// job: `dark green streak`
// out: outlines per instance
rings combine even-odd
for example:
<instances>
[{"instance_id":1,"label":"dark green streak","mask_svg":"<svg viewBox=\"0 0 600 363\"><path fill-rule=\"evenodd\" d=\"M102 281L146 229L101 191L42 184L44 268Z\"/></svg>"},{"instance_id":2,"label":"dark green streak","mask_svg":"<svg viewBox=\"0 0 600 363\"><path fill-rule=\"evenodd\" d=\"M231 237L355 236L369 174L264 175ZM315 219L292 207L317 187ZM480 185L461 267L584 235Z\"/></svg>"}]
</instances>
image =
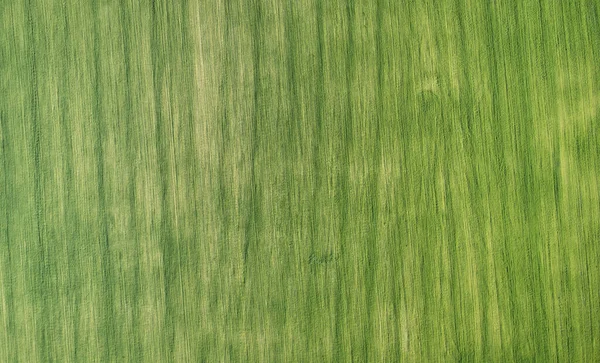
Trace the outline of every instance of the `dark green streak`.
<instances>
[{"instance_id":1,"label":"dark green streak","mask_svg":"<svg viewBox=\"0 0 600 363\"><path fill-rule=\"evenodd\" d=\"M7 355L9 359L15 360L19 355L19 346L15 342L14 338L16 333L15 319L14 292L13 285L15 281L12 270L14 268L11 235L10 233L11 225L10 211L13 207L13 199L12 180L9 182L10 169L8 164L9 155L8 140L10 139L6 116L4 112L0 112L0 133L2 138L1 143L2 166L4 175L3 180L4 185L3 187L2 206L4 210L4 232L0 231L4 236L5 240L5 244L2 248L6 254L6 259L4 260L3 273L7 274L2 283L6 286L7 322L5 331L9 346Z\"/></svg>"},{"instance_id":2,"label":"dark green streak","mask_svg":"<svg viewBox=\"0 0 600 363\"><path fill-rule=\"evenodd\" d=\"M163 84L166 73L165 55L169 48L168 44L163 44L160 30L168 24L167 10L164 3L157 4L157 0L152 0L152 19L153 29L151 41L153 88L154 95L156 144L160 193L160 204L159 245L164 264L162 273L165 309L164 316L165 341L162 349L166 357L171 357L175 344L176 317L179 307L176 303L176 294L179 288L177 269L178 262L177 253L177 242L171 218L172 212L172 207L169 201L169 189L175 186L169 184L168 178L170 174L168 148L168 131L166 124L170 120L164 116L163 99L165 90Z\"/></svg>"},{"instance_id":3,"label":"dark green streak","mask_svg":"<svg viewBox=\"0 0 600 363\"><path fill-rule=\"evenodd\" d=\"M32 122L32 134L33 138L32 142L34 170L34 194L36 214L38 251L41 260L36 270L34 279L35 289L38 293L37 298L40 305L39 316L49 316L49 309L47 296L48 286L47 278L49 275L49 260L50 256L46 253L46 242L44 238L44 205L42 189L42 181L43 175L41 169L41 164L40 160L41 154L41 139L39 105L39 99L38 94L39 86L37 64L37 43L35 38L36 30L33 14L37 9L33 4L31 0L28 3L27 15L29 35L28 40L30 47L30 56L29 61L31 68L30 75L31 79L30 102ZM40 344L42 348L39 351L39 359L44 360L49 360L49 351L50 337L48 337L48 326L44 324L38 329L37 333L40 334Z\"/></svg>"},{"instance_id":4,"label":"dark green streak","mask_svg":"<svg viewBox=\"0 0 600 363\"><path fill-rule=\"evenodd\" d=\"M70 225L67 229L66 237L67 239L67 259L69 263L69 283L71 288L69 291L68 301L73 301L73 316L79 316L80 312L81 297L79 292L82 287L81 280L81 272L78 270L79 246L81 239L79 217L77 214L77 196L75 192L73 151L72 132L71 123L69 117L69 106L70 100L68 96L70 76L68 64L72 61L69 52L70 37L69 39L70 26L68 17L66 4L63 4L62 10L64 19L64 23L63 54L65 62L62 67L60 87L60 108L61 136L64 147L64 152L65 164L63 172L65 176L65 186L67 200L64 213L65 220L69 221ZM73 319L73 355L72 359L75 361L79 360L78 352L80 345L80 334L79 323L77 319Z\"/></svg>"},{"instance_id":5,"label":"dark green streak","mask_svg":"<svg viewBox=\"0 0 600 363\"><path fill-rule=\"evenodd\" d=\"M135 259L133 282L133 290L131 293L130 301L133 306L132 311L132 329L135 335L131 338L133 342L132 355L143 360L144 354L142 343L142 335L140 329L142 325L140 309L141 283L141 271L140 261L142 257L141 248L141 241L137 237L139 232L137 215L138 207L136 200L136 184L138 176L137 169L137 158L138 152L135 140L136 125L133 108L134 108L134 103L131 95L134 90L132 79L132 52L130 46L132 42L131 31L132 15L125 2L121 4L119 15L123 31L122 38L123 57L125 72L125 104L124 119L126 123L126 146L128 153L128 199L128 203L130 214L131 232L134 237Z\"/></svg>"},{"instance_id":6,"label":"dark green streak","mask_svg":"<svg viewBox=\"0 0 600 363\"><path fill-rule=\"evenodd\" d=\"M232 75L234 73L232 49L228 47L224 51L223 67L224 71L222 77L219 91L220 99L219 105L221 109L221 118L219 121L221 132L218 178L218 201L221 223L221 234L220 238L224 242L229 240L229 229L231 224L228 205L230 205L228 198L231 180L227 181L227 163L230 153L228 152L231 140L230 133L230 114L229 103L232 91L233 84ZM232 3L227 1L224 7L224 34L223 43L226 44L233 42L232 25ZM247 257L245 249L245 258Z\"/></svg>"},{"instance_id":7,"label":"dark green streak","mask_svg":"<svg viewBox=\"0 0 600 363\"><path fill-rule=\"evenodd\" d=\"M356 70L355 65L355 54L354 27L355 9L353 1L346 4L346 42L347 46L346 51L346 73L345 77L346 87L345 92L346 98L345 113L344 117L341 121L341 133L342 141L341 150L335 152L340 152L340 170L337 177L339 190L335 191L339 196L337 205L340 218L340 223L339 240L343 270L344 272L348 271L346 258L347 250L352 239L348 232L350 220L350 205L351 201L349 184L351 156L353 149L353 145L354 102L352 95L355 86L354 79ZM342 349L342 336L343 332L337 324L335 333L336 359L342 359L343 355ZM346 296L347 292L344 284L340 284L340 288L336 291L347 301L351 296ZM358 359L354 344L351 342L350 356L353 360ZM342 311L336 310L336 314L335 319L342 319ZM336 309L340 309L341 302L336 303ZM365 340L363 348L366 347L367 342Z\"/></svg>"},{"instance_id":8,"label":"dark green streak","mask_svg":"<svg viewBox=\"0 0 600 363\"><path fill-rule=\"evenodd\" d=\"M367 324L365 328L366 332L366 339L364 353L364 361L373 361L372 355L374 336L374 332L376 328L374 316L377 298L376 294L379 245L379 193L380 175L382 155L381 150L381 129L380 125L384 116L384 110L385 104L383 96L384 82L384 62L383 27L383 0L376 0L376 13L375 46L377 75L375 97L375 115L372 121L374 132L373 148L369 171L371 180L369 182L367 193L367 208L369 215L367 219L369 224L366 245L366 262L364 270Z\"/></svg>"},{"instance_id":9,"label":"dark green streak","mask_svg":"<svg viewBox=\"0 0 600 363\"><path fill-rule=\"evenodd\" d=\"M321 160L322 156L321 150L323 141L323 114L324 110L323 106L325 97L324 76L325 78L324 63L324 50L325 46L323 26L323 6L322 1L316 0L316 36L317 40L316 53L317 65L316 69L314 98L315 106L315 131L313 143L313 191L312 200L313 222L314 224L312 230L314 234L312 235L310 253L314 253L315 249L314 242L317 236L316 234L317 230L316 225L318 221L318 196L321 190L322 178Z\"/></svg>"},{"instance_id":10,"label":"dark green streak","mask_svg":"<svg viewBox=\"0 0 600 363\"><path fill-rule=\"evenodd\" d=\"M102 117L104 109L103 98L101 61L102 57L100 52L101 36L99 29L100 18L96 17L93 21L94 41L94 55L93 53L95 72L93 81L94 93L92 104L92 110L94 117L95 131L96 135L94 149L96 158L97 188L99 223L99 232L100 254L103 295L102 299L105 309L101 315L103 327L101 333L105 346L103 353L106 359L114 359L117 351L118 353L121 341L117 335L119 331L117 328L115 319L110 317L115 317L113 274L111 254L111 245L109 239L108 217L106 208L105 171L104 143L105 135L105 122ZM98 0L94 0L92 8L95 14L99 14L99 7Z\"/></svg>"},{"instance_id":11,"label":"dark green streak","mask_svg":"<svg viewBox=\"0 0 600 363\"><path fill-rule=\"evenodd\" d=\"M252 30L252 42L253 46L252 53L254 72L253 82L254 86L252 104L251 128L250 132L251 138L249 141L251 145L250 153L248 162L250 163L250 177L248 195L248 217L244 229L244 245L243 250L244 272L244 283L246 283L248 278L248 256L250 247L252 240L256 244L258 241L258 230L260 218L259 187L257 183L256 170L256 160L259 148L259 138L258 127L261 115L263 105L261 73L262 61L261 51L262 41L261 31L262 25L262 13L260 1L256 0L252 5L254 19Z\"/></svg>"}]
</instances>

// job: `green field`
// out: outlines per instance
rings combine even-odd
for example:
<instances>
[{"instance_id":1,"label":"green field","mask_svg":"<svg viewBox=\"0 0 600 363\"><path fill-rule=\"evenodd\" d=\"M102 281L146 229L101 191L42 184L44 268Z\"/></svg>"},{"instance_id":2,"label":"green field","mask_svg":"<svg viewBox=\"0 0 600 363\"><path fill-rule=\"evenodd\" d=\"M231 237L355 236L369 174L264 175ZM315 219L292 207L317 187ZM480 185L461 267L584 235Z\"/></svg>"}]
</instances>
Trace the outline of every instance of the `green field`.
<instances>
[{"instance_id":1,"label":"green field","mask_svg":"<svg viewBox=\"0 0 600 363\"><path fill-rule=\"evenodd\" d=\"M1 0L0 9L0 362L600 362L600 2L596 0L344 0Z\"/></svg>"}]
</instances>

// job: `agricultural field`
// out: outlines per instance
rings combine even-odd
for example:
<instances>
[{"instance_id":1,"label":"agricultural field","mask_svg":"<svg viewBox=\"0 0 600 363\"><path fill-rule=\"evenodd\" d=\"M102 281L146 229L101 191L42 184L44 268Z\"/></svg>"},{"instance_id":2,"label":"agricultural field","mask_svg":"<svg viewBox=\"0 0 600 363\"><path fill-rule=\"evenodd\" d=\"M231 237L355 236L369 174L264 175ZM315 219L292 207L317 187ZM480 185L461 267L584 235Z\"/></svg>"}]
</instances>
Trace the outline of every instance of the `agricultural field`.
<instances>
[{"instance_id":1,"label":"agricultural field","mask_svg":"<svg viewBox=\"0 0 600 363\"><path fill-rule=\"evenodd\" d=\"M0 362L600 362L600 1L350 0L5 0L0 1Z\"/></svg>"}]
</instances>

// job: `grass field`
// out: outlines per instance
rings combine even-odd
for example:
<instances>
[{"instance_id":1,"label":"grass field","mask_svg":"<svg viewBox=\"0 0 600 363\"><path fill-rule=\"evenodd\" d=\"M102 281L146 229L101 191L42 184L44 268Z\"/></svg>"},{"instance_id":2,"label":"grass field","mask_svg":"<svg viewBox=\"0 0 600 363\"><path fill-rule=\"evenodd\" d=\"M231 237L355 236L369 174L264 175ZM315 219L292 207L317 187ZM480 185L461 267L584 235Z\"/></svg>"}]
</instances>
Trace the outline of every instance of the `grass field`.
<instances>
[{"instance_id":1,"label":"grass field","mask_svg":"<svg viewBox=\"0 0 600 363\"><path fill-rule=\"evenodd\" d=\"M600 2L593 0L552 1L400 0L3 0L0 9L0 362L169 362L600 362Z\"/></svg>"}]
</instances>

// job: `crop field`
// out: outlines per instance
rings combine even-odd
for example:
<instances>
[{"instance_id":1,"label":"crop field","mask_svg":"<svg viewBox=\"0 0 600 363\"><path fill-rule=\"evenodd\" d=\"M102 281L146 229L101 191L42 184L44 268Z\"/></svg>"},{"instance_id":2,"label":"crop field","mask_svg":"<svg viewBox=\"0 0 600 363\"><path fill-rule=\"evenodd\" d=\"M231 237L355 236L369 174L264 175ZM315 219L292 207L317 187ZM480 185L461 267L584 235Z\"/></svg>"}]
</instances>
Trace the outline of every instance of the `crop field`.
<instances>
[{"instance_id":1,"label":"crop field","mask_svg":"<svg viewBox=\"0 0 600 363\"><path fill-rule=\"evenodd\" d=\"M595 0L135 0L1 0L0 5L0 362L600 362L600 2Z\"/></svg>"}]
</instances>

